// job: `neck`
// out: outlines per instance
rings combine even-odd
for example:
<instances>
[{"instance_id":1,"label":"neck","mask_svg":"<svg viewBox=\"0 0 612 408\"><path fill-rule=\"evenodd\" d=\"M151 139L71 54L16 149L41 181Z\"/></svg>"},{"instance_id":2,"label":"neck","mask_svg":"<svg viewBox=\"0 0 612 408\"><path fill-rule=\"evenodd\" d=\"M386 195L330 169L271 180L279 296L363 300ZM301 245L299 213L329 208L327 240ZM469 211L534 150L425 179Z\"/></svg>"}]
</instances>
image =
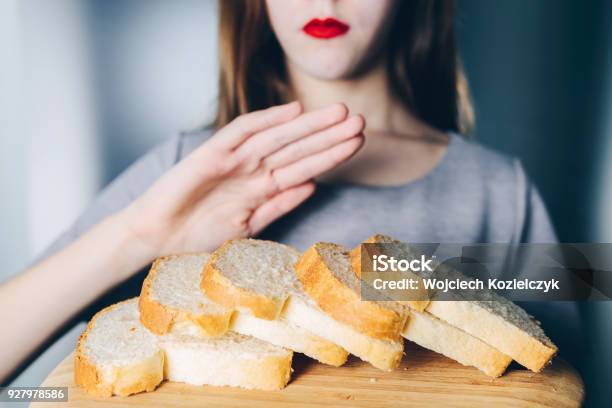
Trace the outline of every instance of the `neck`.
<instances>
[{"instance_id":1,"label":"neck","mask_svg":"<svg viewBox=\"0 0 612 408\"><path fill-rule=\"evenodd\" d=\"M288 61L287 65L292 87L296 97L302 102L306 111L314 110L338 102L344 102L352 114L360 113L365 117L368 131L401 134L420 134L424 132L426 126L403 107L393 96L388 87L387 76L384 64L379 64L357 78L329 80L315 78L304 73Z\"/></svg>"}]
</instances>

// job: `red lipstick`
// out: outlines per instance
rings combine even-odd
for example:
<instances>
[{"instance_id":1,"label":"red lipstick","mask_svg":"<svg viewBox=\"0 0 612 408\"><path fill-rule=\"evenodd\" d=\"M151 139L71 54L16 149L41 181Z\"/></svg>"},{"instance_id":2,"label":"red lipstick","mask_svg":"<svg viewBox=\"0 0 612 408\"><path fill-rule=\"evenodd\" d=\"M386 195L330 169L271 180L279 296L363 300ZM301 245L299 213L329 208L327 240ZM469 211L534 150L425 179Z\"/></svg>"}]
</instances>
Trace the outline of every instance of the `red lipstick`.
<instances>
[{"instance_id":1,"label":"red lipstick","mask_svg":"<svg viewBox=\"0 0 612 408\"><path fill-rule=\"evenodd\" d=\"M329 39L343 35L349 30L350 26L347 24L333 18L326 18L324 19L312 19L303 27L303 31L307 34L315 38L322 39Z\"/></svg>"}]
</instances>

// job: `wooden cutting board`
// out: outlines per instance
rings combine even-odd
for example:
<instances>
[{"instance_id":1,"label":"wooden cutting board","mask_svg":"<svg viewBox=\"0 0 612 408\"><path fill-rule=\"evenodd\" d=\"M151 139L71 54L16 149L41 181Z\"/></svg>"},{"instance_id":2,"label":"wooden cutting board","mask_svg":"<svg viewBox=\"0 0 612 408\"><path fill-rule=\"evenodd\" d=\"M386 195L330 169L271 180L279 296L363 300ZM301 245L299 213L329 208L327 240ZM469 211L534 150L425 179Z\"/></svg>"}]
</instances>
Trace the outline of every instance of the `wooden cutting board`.
<instances>
[{"instance_id":1,"label":"wooden cutting board","mask_svg":"<svg viewBox=\"0 0 612 408\"><path fill-rule=\"evenodd\" d=\"M410 407L419 406L442 407L450 406L465 407L579 407L584 399L584 387L580 376L568 363L558 358L541 373L534 373L513 365L502 378L490 379L475 368L465 367L440 355L412 344L406 344L406 355L400 368L392 372L382 372L352 357L345 366L337 368L316 363L298 354L294 358L294 374L291 382L284 390L275 392L252 391L226 387L201 387L165 382L155 392L138 394L128 397L96 398L89 396L81 389L75 386L73 379L73 355L68 356L47 378L41 386L69 387L69 403L33 403L30 407L115 407L119 406L148 407L250 407L254 408L295 407Z\"/></svg>"}]
</instances>

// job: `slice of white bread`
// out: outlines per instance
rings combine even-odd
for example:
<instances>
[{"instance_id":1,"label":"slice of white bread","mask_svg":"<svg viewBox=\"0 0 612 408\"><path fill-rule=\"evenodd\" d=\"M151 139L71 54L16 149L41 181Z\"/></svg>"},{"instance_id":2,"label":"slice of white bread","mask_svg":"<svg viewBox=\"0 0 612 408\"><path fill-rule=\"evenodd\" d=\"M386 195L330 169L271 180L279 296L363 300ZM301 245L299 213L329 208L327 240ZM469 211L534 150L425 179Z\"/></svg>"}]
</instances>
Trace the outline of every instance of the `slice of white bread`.
<instances>
[{"instance_id":1,"label":"slice of white bread","mask_svg":"<svg viewBox=\"0 0 612 408\"><path fill-rule=\"evenodd\" d=\"M401 341L373 338L346 325L332 318L321 310L303 291L293 266L300 257L300 253L291 247L274 242L250 239L241 239L227 242L213 253L202 277L201 289L210 299L227 307L235 308L244 314L249 313L262 319L272 320L279 317L291 323L340 346L345 350L381 369L389 370L397 366L402 356L403 349Z\"/></svg>"},{"instance_id":2,"label":"slice of white bread","mask_svg":"<svg viewBox=\"0 0 612 408\"><path fill-rule=\"evenodd\" d=\"M240 312L214 303L200 290L201 274L211 255L205 253L168 256L160 258L155 261L143 284L140 300L141 322L148 328L158 334L170 333L191 326L197 327L203 336L216 336L224 334L230 329L239 333L252 336L279 346L303 353L326 364L337 366L345 364L348 354L345 350L333 343L317 336L280 318L276 320L268 320L257 318L246 312Z\"/></svg>"},{"instance_id":3,"label":"slice of white bread","mask_svg":"<svg viewBox=\"0 0 612 408\"><path fill-rule=\"evenodd\" d=\"M294 296L288 304L286 313L305 327L320 325L328 335L352 353L380 369L391 370L397 367L403 355L403 343L399 334L408 317L405 311L378 305L373 302L362 302L358 293L358 284L350 270L348 251L336 244L315 244L303 254L295 265L295 270L303 291L307 296ZM308 312L310 308L318 313Z\"/></svg>"},{"instance_id":4,"label":"slice of white bread","mask_svg":"<svg viewBox=\"0 0 612 408\"><path fill-rule=\"evenodd\" d=\"M495 293L486 295L486 300L432 301L426 311L443 320L484 341L532 371L539 372L549 363L558 351L557 346L546 336L539 323L523 309Z\"/></svg>"},{"instance_id":5,"label":"slice of white bread","mask_svg":"<svg viewBox=\"0 0 612 408\"><path fill-rule=\"evenodd\" d=\"M491 291L483 290L470 293L469 299L462 296L459 291L452 294L458 300L435 300L439 297L435 294L426 308L426 312L479 339L533 371L538 372L554 357L558 349L546 335L537 321L520 307L507 299ZM436 267L434 273L437 278L462 279L468 279L465 275L443 264ZM377 235L367 240L371 242L392 243L400 247L405 247L405 254L413 254L408 245L387 236Z\"/></svg>"},{"instance_id":6,"label":"slice of white bread","mask_svg":"<svg viewBox=\"0 0 612 408\"><path fill-rule=\"evenodd\" d=\"M360 281L353 271L350 260L349 250L339 245L330 243L316 243L307 250L297 263L295 267L299 279L305 292L311 297L320 308L336 320L340 321L369 336L375 338L393 340L399 339L408 316L402 309L393 307L392 303L385 305L372 301L363 300L361 296L361 286Z\"/></svg>"},{"instance_id":7,"label":"slice of white bread","mask_svg":"<svg viewBox=\"0 0 612 408\"><path fill-rule=\"evenodd\" d=\"M290 379L291 371L292 352L251 337L233 333L212 339L201 338L200 333L189 332L183 327L182 332L159 336L154 335L141 324L137 305L138 299L134 298L105 308L94 316L79 339L75 356L75 382L89 393L99 396L119 395L124 396L145 391L153 391L164 379L198 385L234 386L252 389L275 390L283 388Z\"/></svg>"},{"instance_id":8,"label":"slice of white bread","mask_svg":"<svg viewBox=\"0 0 612 408\"><path fill-rule=\"evenodd\" d=\"M293 269L293 265L299 257L299 252L288 246L270 241L251 239L237 239L228 241L214 251L202 275L201 288L205 295L218 304L241 311L247 311L256 317L269 320L278 319L291 292L297 290L297 283Z\"/></svg>"},{"instance_id":9,"label":"slice of white bread","mask_svg":"<svg viewBox=\"0 0 612 408\"><path fill-rule=\"evenodd\" d=\"M252 336L276 345L290 349L294 351L302 353L322 363L338 367L343 365L347 360L349 353L343 348L331 341L319 336L315 335L313 331L290 322L283 316L276 320L271 320L261 319L253 316L247 312L238 312L233 316L231 329L242 334Z\"/></svg>"},{"instance_id":10,"label":"slice of white bread","mask_svg":"<svg viewBox=\"0 0 612 408\"><path fill-rule=\"evenodd\" d=\"M498 377L502 375L513 359L504 354L477 338L445 322L426 312L412 311L411 316L402 333L403 337L424 347L448 357L464 365L475 367L492 377Z\"/></svg>"},{"instance_id":11,"label":"slice of white bread","mask_svg":"<svg viewBox=\"0 0 612 408\"><path fill-rule=\"evenodd\" d=\"M153 391L163 379L164 354L157 344L157 338L140 323L136 299L130 299L110 306L97 313L91 320L78 341L75 356L75 382L89 393L99 396L119 395L124 396L145 391Z\"/></svg>"},{"instance_id":12,"label":"slice of white bread","mask_svg":"<svg viewBox=\"0 0 612 408\"><path fill-rule=\"evenodd\" d=\"M274 345L253 337L244 335L231 331L220 337L203 339L198 332L190 333L185 329L180 329L186 333L173 333L160 337L159 345L165 353L164 376L167 380L195 385L229 386L249 389L276 390L284 388L290 379L292 370L291 366L293 351Z\"/></svg>"},{"instance_id":13,"label":"slice of white bread","mask_svg":"<svg viewBox=\"0 0 612 408\"><path fill-rule=\"evenodd\" d=\"M287 319L316 334L340 345L349 352L379 369L389 371L397 368L403 356L403 342L398 340L376 339L362 333L345 324L339 322L324 312L310 299L305 296L291 296L286 305L283 314Z\"/></svg>"},{"instance_id":14,"label":"slice of white bread","mask_svg":"<svg viewBox=\"0 0 612 408\"><path fill-rule=\"evenodd\" d=\"M201 271L209 259L209 255L204 253L167 256L156 259L143 283L139 303L141 320L144 326L155 334L165 334L171 331L175 325L180 325L192 323L201 330L203 336L220 336L228 331L232 315L232 310L218 305L205 297L199 289Z\"/></svg>"},{"instance_id":15,"label":"slice of white bread","mask_svg":"<svg viewBox=\"0 0 612 408\"><path fill-rule=\"evenodd\" d=\"M494 377L500 377L511 362L511 358L473 336L439 319L427 312L421 311L429 304L429 300L424 301L416 300L415 301L397 302L390 301L381 304L396 303L397 307L412 307L410 317L402 332L403 337L424 347L444 355L464 365L476 367L488 375ZM367 251L367 256L380 255L387 252L389 248L378 248L375 244L380 242L389 243L390 238L382 235L376 235L363 242L363 244L371 244L364 247L360 245L353 249L350 256L353 271L357 277L361 277L361 257L363 249Z\"/></svg>"}]
</instances>

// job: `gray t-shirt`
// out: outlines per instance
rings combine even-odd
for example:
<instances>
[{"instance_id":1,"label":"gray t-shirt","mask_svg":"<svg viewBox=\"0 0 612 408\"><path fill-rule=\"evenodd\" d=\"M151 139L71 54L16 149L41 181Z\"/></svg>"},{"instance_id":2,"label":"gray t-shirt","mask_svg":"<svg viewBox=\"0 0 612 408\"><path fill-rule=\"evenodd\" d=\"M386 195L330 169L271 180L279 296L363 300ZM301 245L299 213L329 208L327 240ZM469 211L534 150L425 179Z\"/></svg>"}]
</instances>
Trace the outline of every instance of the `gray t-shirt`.
<instances>
[{"instance_id":1,"label":"gray t-shirt","mask_svg":"<svg viewBox=\"0 0 612 408\"><path fill-rule=\"evenodd\" d=\"M425 243L505 243L556 242L556 236L540 196L533 184L529 181L519 160L495 152L451 132L447 152L440 163L424 177L404 185L389 187L377 187L348 184L319 184L314 195L298 208L271 225L259 237L286 243L303 250L315 242L322 241L335 242L351 248L375 233L386 234L406 242ZM179 134L153 149L133 164L104 189L72 226L59 237L38 259L43 259L67 245L104 218L126 206L141 194L160 176L211 136L211 130ZM572 302L535 302L524 306L544 323L554 340L567 341L566 350L578 345L579 321L576 305ZM105 296L84 313L85 319L101 307L127 297L138 295L143 273L137 275L112 294ZM568 337L569 332L577 335Z\"/></svg>"},{"instance_id":2,"label":"gray t-shirt","mask_svg":"<svg viewBox=\"0 0 612 408\"><path fill-rule=\"evenodd\" d=\"M319 183L315 194L299 207L267 228L259 237L286 243L303 250L316 241L333 242L352 247L374 233L386 234L407 242L477 243L482 242L512 243L527 242L556 242L555 233L539 194L527 177L519 160L492 151L451 132L448 150L439 164L424 177L400 186L386 187L365 186L345 183L335 184ZM104 189L72 226L59 237L42 255L41 259L67 245L105 217L126 206L141 194L160 176L211 136L211 130L179 134L154 148L128 168Z\"/></svg>"}]
</instances>

